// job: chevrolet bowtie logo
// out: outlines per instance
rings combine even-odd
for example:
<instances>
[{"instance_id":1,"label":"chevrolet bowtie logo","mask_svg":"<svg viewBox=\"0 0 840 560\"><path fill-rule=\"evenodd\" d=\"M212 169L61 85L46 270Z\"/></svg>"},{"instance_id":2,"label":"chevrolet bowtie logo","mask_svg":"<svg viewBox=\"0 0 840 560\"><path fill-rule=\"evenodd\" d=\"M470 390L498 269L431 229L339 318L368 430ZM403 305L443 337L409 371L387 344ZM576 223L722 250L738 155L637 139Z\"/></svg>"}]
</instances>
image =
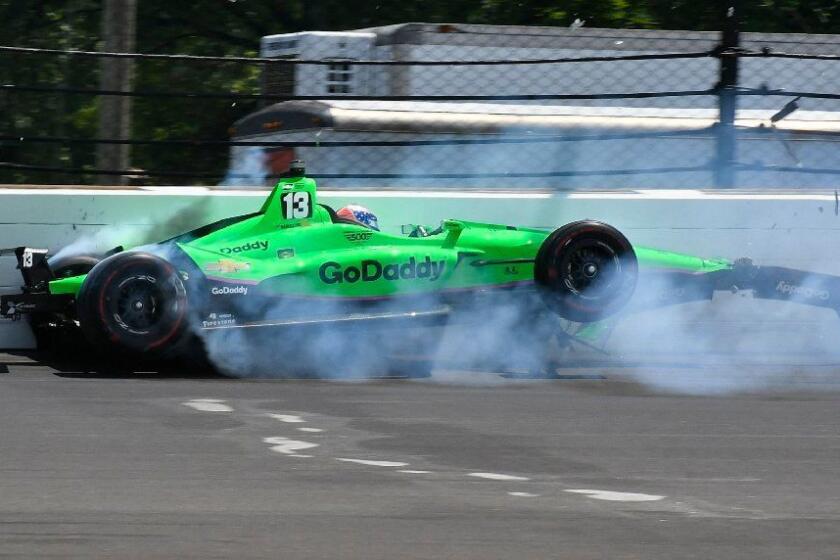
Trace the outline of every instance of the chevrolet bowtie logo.
<instances>
[{"instance_id":1,"label":"chevrolet bowtie logo","mask_svg":"<svg viewBox=\"0 0 840 560\"><path fill-rule=\"evenodd\" d=\"M229 273L234 273L251 269L250 263L226 259L222 259L205 265L204 270L208 272Z\"/></svg>"}]
</instances>

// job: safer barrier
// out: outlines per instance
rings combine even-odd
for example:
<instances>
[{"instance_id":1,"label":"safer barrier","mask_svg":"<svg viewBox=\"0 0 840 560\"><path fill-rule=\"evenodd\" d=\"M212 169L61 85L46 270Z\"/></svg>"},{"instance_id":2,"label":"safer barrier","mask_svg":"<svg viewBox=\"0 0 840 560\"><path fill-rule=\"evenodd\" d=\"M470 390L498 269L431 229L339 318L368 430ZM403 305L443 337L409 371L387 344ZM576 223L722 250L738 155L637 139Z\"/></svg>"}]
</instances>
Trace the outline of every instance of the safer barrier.
<instances>
[{"instance_id":1,"label":"safer barrier","mask_svg":"<svg viewBox=\"0 0 840 560\"><path fill-rule=\"evenodd\" d=\"M693 190L605 192L538 192L470 191L466 192L342 190L320 192L320 201L337 208L349 202L366 205L378 215L385 231L397 232L404 223L436 224L445 217L525 226L551 228L582 218L601 219L621 229L634 244L649 245L671 250L731 258L750 256L759 264L776 264L823 272L840 273L837 242L840 237L840 200L834 190L766 194ZM24 245L49 248L53 252L74 243L81 252L105 251L119 244L133 245L160 240L216 219L257 210L267 190L217 190L200 187L169 187L138 189L0 188L0 247ZM33 341L25 323L0 319L0 348L29 348ZM12 258L0 257L0 293L19 291L20 278Z\"/></svg>"}]
</instances>

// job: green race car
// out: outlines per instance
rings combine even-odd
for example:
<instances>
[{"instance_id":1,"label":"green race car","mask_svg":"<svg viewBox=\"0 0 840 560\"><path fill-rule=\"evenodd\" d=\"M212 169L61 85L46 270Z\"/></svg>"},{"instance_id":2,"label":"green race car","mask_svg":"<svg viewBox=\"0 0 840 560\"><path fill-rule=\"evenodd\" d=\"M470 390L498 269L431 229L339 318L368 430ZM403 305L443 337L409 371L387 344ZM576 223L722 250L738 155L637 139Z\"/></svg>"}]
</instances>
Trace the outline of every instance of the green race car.
<instances>
[{"instance_id":1,"label":"green race car","mask_svg":"<svg viewBox=\"0 0 840 560\"><path fill-rule=\"evenodd\" d=\"M48 261L46 251L23 247L7 250L16 254L25 285L21 294L0 297L0 314L14 319L28 313L36 327L67 325L79 325L88 340L98 346L133 352L161 352L176 348L195 331L272 329L301 325L374 324L423 324L447 321L459 310L513 301L527 302L529 314L551 313L575 323L593 323L624 310L710 299L716 290L752 289L758 297L789 300L838 309L839 278L778 267L756 267L746 260L707 259L631 245L617 229L597 221L572 222L553 231L448 219L438 227L406 226L399 236L380 232L341 218L330 208L318 202L315 181L304 176L303 167L296 167L287 179L279 181L258 212L221 220L149 247L128 251L118 248L101 258L87 255Z\"/></svg>"}]
</instances>

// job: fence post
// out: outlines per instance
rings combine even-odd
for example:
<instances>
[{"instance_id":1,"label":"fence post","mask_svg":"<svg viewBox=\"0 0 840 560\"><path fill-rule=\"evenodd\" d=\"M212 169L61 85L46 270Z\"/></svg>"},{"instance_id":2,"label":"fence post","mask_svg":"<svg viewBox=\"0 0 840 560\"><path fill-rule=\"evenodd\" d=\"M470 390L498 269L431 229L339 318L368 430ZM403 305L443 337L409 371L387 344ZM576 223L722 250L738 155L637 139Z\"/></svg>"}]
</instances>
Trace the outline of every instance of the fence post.
<instances>
[{"instance_id":1,"label":"fence post","mask_svg":"<svg viewBox=\"0 0 840 560\"><path fill-rule=\"evenodd\" d=\"M736 114L737 96L735 89L738 83L738 73L739 57L732 54L722 54L723 51L731 52L740 46L738 18L739 0L726 0L722 3L725 9L720 48L720 79L718 85L719 109L719 116L715 166L714 170L716 186L720 188L732 188L735 184L736 141L735 118Z\"/></svg>"},{"instance_id":2,"label":"fence post","mask_svg":"<svg viewBox=\"0 0 840 560\"><path fill-rule=\"evenodd\" d=\"M103 50L114 52L134 52L136 43L137 0L107 0L103 3L102 28L104 41ZM123 140L131 138L132 97L103 96L98 98L99 107L98 116L98 136L102 138ZM102 58L100 65L100 88L104 90L131 90L134 79L134 59ZM130 145L97 144L96 167L102 169L130 169ZM128 184L128 177L101 175L98 179L99 184Z\"/></svg>"}]
</instances>

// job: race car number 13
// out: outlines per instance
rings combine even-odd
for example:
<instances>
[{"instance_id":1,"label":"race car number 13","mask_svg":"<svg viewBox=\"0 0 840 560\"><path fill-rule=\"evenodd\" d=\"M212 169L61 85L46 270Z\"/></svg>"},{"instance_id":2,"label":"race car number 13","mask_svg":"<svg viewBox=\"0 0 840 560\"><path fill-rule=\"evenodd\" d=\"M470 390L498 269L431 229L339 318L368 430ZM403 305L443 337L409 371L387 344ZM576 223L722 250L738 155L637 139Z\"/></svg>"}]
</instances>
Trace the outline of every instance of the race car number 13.
<instances>
[{"instance_id":1,"label":"race car number 13","mask_svg":"<svg viewBox=\"0 0 840 560\"><path fill-rule=\"evenodd\" d=\"M297 192L292 192L282 195L281 199L284 219L300 219L309 217L311 214L310 194L304 190Z\"/></svg>"}]
</instances>

